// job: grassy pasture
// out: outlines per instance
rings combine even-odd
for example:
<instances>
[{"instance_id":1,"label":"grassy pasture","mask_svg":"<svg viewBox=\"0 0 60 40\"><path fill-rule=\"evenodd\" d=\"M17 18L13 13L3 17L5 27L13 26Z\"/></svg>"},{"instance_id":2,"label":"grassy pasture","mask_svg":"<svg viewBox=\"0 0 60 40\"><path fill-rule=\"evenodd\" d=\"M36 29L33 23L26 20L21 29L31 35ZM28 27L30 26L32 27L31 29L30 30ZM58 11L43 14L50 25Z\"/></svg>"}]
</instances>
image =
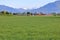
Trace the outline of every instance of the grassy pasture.
<instances>
[{"instance_id":1,"label":"grassy pasture","mask_svg":"<svg viewBox=\"0 0 60 40\"><path fill-rule=\"evenodd\" d=\"M29 16L0 16L0 40L60 40L60 17L45 17L33 16L35 17Z\"/></svg>"}]
</instances>

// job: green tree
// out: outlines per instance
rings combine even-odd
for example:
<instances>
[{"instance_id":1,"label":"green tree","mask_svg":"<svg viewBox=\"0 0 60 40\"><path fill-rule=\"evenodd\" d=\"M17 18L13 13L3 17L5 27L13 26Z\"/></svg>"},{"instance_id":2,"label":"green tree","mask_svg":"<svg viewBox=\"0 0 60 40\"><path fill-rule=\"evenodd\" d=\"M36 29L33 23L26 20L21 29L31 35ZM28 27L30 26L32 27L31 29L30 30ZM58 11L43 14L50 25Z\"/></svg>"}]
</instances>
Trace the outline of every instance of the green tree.
<instances>
[{"instance_id":1,"label":"green tree","mask_svg":"<svg viewBox=\"0 0 60 40\"><path fill-rule=\"evenodd\" d=\"M3 15L8 16L12 14L12 13L5 11L1 11L0 13Z\"/></svg>"},{"instance_id":2,"label":"green tree","mask_svg":"<svg viewBox=\"0 0 60 40\"><path fill-rule=\"evenodd\" d=\"M27 16L30 16L32 14L29 12L27 12Z\"/></svg>"},{"instance_id":3,"label":"green tree","mask_svg":"<svg viewBox=\"0 0 60 40\"><path fill-rule=\"evenodd\" d=\"M53 17L54 16L58 15L56 13L52 13Z\"/></svg>"}]
</instances>

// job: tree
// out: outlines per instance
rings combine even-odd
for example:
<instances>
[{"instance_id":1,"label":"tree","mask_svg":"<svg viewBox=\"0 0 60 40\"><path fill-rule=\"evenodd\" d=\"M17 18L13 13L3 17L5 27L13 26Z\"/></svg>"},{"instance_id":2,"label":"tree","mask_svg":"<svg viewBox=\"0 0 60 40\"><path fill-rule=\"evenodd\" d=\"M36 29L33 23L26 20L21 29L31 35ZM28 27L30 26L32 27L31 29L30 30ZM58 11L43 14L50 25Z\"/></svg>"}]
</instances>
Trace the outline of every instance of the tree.
<instances>
[{"instance_id":1,"label":"tree","mask_svg":"<svg viewBox=\"0 0 60 40\"><path fill-rule=\"evenodd\" d=\"M60 13L57 13L57 16L60 16Z\"/></svg>"},{"instance_id":2,"label":"tree","mask_svg":"<svg viewBox=\"0 0 60 40\"><path fill-rule=\"evenodd\" d=\"M13 13L13 15L17 15L17 13Z\"/></svg>"},{"instance_id":3,"label":"tree","mask_svg":"<svg viewBox=\"0 0 60 40\"><path fill-rule=\"evenodd\" d=\"M27 12L27 16L30 16L32 14L29 12Z\"/></svg>"},{"instance_id":4,"label":"tree","mask_svg":"<svg viewBox=\"0 0 60 40\"><path fill-rule=\"evenodd\" d=\"M3 15L6 15L6 11L1 11L2 16Z\"/></svg>"},{"instance_id":5,"label":"tree","mask_svg":"<svg viewBox=\"0 0 60 40\"><path fill-rule=\"evenodd\" d=\"M54 16L58 15L54 12L54 13L51 14Z\"/></svg>"},{"instance_id":6,"label":"tree","mask_svg":"<svg viewBox=\"0 0 60 40\"><path fill-rule=\"evenodd\" d=\"M7 16L12 14L12 13L5 11L1 11L1 13L0 11L1 15L7 15Z\"/></svg>"}]
</instances>

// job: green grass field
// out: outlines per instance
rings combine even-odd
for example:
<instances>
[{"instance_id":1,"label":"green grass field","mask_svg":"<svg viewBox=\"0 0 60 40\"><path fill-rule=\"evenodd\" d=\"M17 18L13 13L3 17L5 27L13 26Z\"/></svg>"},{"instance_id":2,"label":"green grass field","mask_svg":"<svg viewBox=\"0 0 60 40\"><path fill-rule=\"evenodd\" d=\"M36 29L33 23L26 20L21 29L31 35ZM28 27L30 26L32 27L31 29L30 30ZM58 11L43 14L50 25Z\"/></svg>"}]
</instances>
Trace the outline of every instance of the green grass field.
<instances>
[{"instance_id":1,"label":"green grass field","mask_svg":"<svg viewBox=\"0 0 60 40\"><path fill-rule=\"evenodd\" d=\"M60 17L45 17L33 16L35 17L29 16L24 16L26 17L22 16L0 16L0 40L60 40Z\"/></svg>"}]
</instances>

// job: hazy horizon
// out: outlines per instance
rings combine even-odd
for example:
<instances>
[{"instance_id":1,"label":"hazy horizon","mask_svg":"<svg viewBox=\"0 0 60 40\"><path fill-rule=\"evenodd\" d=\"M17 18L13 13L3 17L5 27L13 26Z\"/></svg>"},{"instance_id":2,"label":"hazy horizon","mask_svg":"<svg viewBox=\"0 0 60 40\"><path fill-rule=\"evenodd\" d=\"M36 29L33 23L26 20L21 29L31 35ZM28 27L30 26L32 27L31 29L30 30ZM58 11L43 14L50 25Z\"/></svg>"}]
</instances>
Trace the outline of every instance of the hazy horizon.
<instances>
[{"instance_id":1,"label":"hazy horizon","mask_svg":"<svg viewBox=\"0 0 60 40\"><path fill-rule=\"evenodd\" d=\"M15 8L21 8L28 9L32 9L33 7L33 9L41 7L49 3L56 1L57 0L44 0L46 1L42 0L20 0L22 1L18 0L0 0L0 5L4 5Z\"/></svg>"}]
</instances>

